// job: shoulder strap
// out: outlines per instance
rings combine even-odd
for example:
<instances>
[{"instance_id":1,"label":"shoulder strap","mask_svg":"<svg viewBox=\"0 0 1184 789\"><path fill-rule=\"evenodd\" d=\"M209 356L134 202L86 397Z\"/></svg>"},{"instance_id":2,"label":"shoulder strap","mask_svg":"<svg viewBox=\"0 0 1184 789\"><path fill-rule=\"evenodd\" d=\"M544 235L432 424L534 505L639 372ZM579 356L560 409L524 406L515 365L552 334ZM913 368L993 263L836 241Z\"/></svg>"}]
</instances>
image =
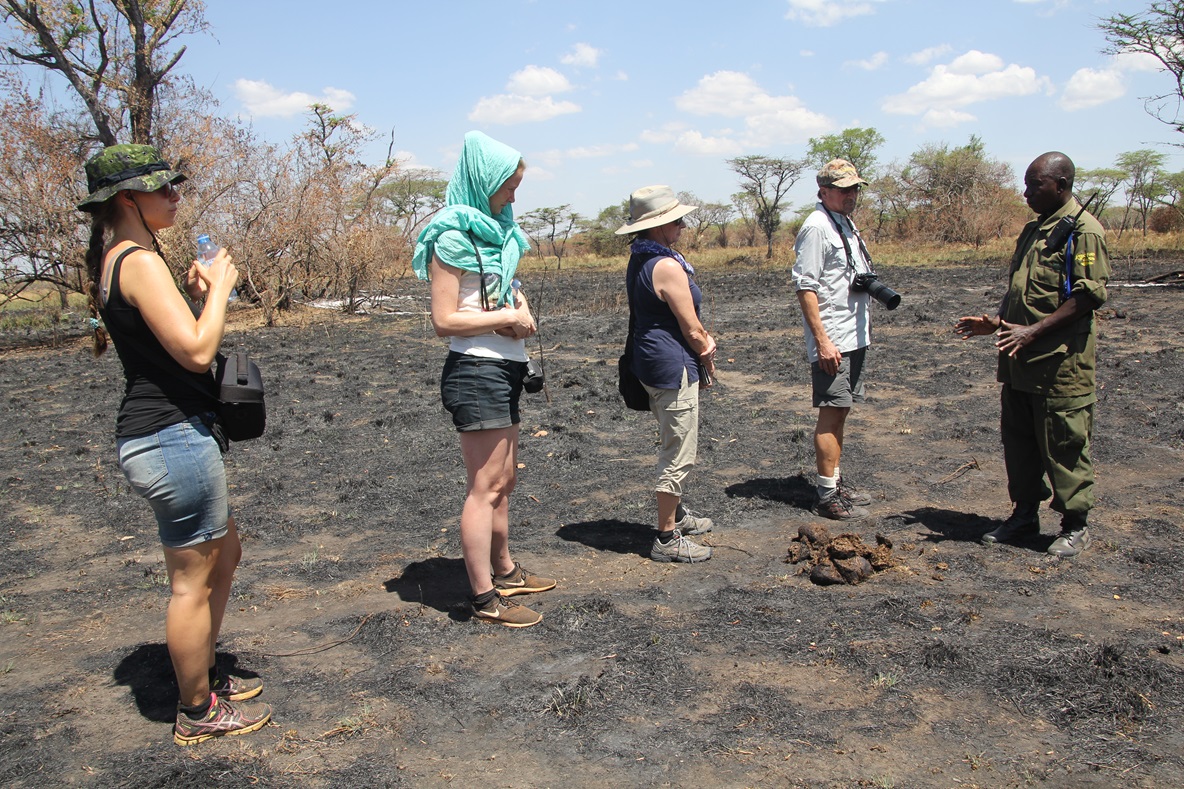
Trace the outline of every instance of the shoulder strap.
<instances>
[{"instance_id":1,"label":"shoulder strap","mask_svg":"<svg viewBox=\"0 0 1184 789\"><path fill-rule=\"evenodd\" d=\"M133 252L141 250L148 251L144 248L137 245L133 245L119 254L112 264L109 279L109 286L107 290L107 295L103 303L104 308L113 294L120 293L120 298L122 298L119 286L119 276L123 260Z\"/></svg>"}]
</instances>

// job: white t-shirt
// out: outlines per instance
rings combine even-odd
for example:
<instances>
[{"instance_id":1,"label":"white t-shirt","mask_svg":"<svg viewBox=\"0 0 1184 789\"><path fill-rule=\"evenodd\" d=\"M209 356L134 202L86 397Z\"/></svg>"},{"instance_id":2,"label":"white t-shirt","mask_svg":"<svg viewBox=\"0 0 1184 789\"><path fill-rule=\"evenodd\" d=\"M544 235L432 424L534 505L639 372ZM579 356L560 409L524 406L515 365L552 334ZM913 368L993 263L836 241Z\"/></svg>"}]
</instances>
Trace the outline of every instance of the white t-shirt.
<instances>
[{"instance_id":1,"label":"white t-shirt","mask_svg":"<svg viewBox=\"0 0 1184 789\"><path fill-rule=\"evenodd\" d=\"M450 338L450 350L464 354L488 358L505 359L524 362L528 360L524 340L507 337L492 332L485 334L468 337L454 336ZM476 272L462 271L460 279L459 310L463 312L479 312L483 311L480 289L480 275ZM491 302L497 298L497 288L490 288L486 293Z\"/></svg>"},{"instance_id":2,"label":"white t-shirt","mask_svg":"<svg viewBox=\"0 0 1184 789\"><path fill-rule=\"evenodd\" d=\"M807 217L795 240L796 259L791 273L795 291L812 291L817 293L821 322L830 340L842 354L866 347L871 343L869 293L851 290L854 274L849 265L842 238L819 202L814 212ZM858 274L871 271L871 265L862 252L850 219L836 212L831 212L844 230ZM807 357L810 362L818 361L818 344L803 317Z\"/></svg>"}]
</instances>

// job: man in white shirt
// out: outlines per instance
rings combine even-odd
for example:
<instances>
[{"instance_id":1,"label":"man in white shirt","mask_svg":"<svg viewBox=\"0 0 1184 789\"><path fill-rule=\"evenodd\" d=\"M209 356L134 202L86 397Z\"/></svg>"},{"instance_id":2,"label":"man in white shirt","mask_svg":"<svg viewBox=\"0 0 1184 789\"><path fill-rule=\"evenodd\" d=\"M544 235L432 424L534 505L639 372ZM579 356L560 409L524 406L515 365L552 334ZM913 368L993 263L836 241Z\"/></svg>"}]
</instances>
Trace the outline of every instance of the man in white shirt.
<instances>
[{"instance_id":1,"label":"man in white shirt","mask_svg":"<svg viewBox=\"0 0 1184 789\"><path fill-rule=\"evenodd\" d=\"M853 287L856 275L872 271L870 257L851 220L860 187L867 185L850 162L838 158L826 164L817 175L819 203L804 223L795 240L796 259L791 275L802 312L807 354L812 370L813 404L819 410L814 436L817 470L815 514L835 520L855 520L869 516L863 506L871 503L870 497L843 483L840 467L845 421L853 405L864 401L863 371L867 348L870 344L870 295Z\"/></svg>"}]
</instances>

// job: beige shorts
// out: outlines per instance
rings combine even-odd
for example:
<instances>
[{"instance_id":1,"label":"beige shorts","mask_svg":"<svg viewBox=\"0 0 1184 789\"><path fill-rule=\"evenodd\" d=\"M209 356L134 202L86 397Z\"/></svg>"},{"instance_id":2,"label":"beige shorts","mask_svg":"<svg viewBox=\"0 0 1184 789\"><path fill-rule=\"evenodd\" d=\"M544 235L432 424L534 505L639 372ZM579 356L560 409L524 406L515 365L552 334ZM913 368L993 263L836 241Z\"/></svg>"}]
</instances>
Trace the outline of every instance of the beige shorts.
<instances>
[{"instance_id":1,"label":"beige shorts","mask_svg":"<svg viewBox=\"0 0 1184 789\"><path fill-rule=\"evenodd\" d=\"M695 464L697 456L698 433L699 383L688 384L685 368L679 389L661 389L644 385L650 396L651 410L658 419L660 439L657 467L659 477L654 491L682 497L682 482Z\"/></svg>"}]
</instances>

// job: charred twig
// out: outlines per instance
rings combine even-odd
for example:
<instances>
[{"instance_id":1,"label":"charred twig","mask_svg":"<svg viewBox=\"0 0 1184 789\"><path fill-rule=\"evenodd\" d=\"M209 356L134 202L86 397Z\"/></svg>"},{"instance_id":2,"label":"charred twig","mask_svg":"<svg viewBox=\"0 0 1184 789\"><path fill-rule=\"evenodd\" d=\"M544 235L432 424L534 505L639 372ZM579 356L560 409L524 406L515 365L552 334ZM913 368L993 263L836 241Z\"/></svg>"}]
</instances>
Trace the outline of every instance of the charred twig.
<instances>
[{"instance_id":1,"label":"charred twig","mask_svg":"<svg viewBox=\"0 0 1184 789\"><path fill-rule=\"evenodd\" d=\"M351 634L345 638L320 646L307 648L286 653L263 653L263 657L285 657L300 656L314 654L328 650L346 643L355 638L373 614L366 614Z\"/></svg>"},{"instance_id":2,"label":"charred twig","mask_svg":"<svg viewBox=\"0 0 1184 789\"><path fill-rule=\"evenodd\" d=\"M980 467L976 459L972 457L971 460L963 464L952 472L935 483L937 485L945 484L961 476L971 469L978 470Z\"/></svg>"}]
</instances>

